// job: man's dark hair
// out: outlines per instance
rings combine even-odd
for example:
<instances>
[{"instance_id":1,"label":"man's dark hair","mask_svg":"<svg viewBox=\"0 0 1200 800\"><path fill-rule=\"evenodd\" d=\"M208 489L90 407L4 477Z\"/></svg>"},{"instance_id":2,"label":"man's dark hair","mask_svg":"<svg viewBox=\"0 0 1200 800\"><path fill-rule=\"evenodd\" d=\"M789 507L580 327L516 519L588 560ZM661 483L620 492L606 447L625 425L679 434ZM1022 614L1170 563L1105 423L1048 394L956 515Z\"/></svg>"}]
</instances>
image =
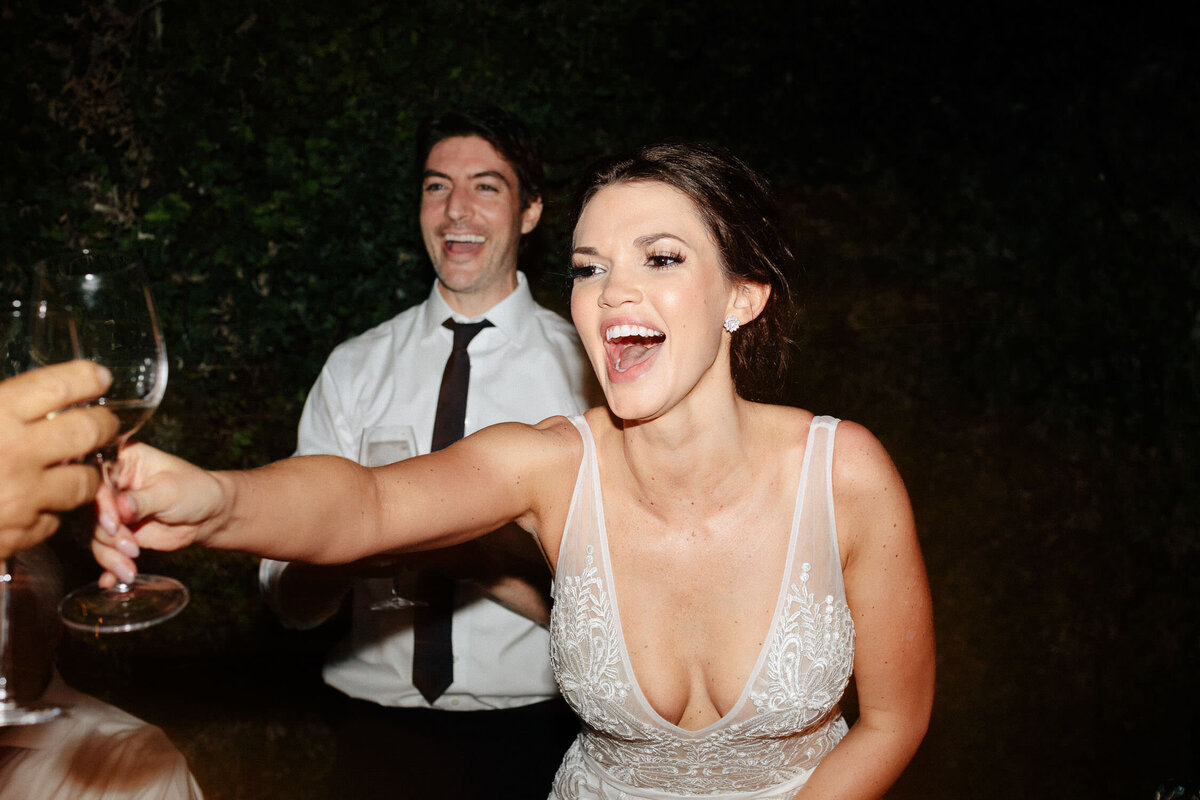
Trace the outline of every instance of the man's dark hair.
<instances>
[{"instance_id":1,"label":"man's dark hair","mask_svg":"<svg viewBox=\"0 0 1200 800\"><path fill-rule=\"evenodd\" d=\"M475 107L448 111L426 121L418 130L418 173L422 171L430 152L435 145L448 138L464 136L477 136L488 142L514 170L519 184L519 197L522 209L543 195L544 177L540 147L528 127L513 115L496 107Z\"/></svg>"}]
</instances>

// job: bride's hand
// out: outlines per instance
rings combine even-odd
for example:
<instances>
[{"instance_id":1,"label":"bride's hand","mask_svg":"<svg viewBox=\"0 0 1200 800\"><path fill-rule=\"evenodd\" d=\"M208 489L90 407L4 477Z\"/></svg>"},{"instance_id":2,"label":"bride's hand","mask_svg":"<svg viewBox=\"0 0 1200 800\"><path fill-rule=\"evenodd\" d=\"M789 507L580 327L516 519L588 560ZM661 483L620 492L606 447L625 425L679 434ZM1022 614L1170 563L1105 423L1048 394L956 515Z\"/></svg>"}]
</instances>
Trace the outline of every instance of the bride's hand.
<instances>
[{"instance_id":1,"label":"bride's hand","mask_svg":"<svg viewBox=\"0 0 1200 800\"><path fill-rule=\"evenodd\" d=\"M220 525L229 504L221 483L214 475L183 460L138 442L122 449L118 463L112 473L113 486L102 485L97 493L97 522L92 543L93 556L106 571L100 578L101 586L110 587L119 580L128 582L137 574L134 560L142 547L165 551L175 550L203 540Z\"/></svg>"}]
</instances>

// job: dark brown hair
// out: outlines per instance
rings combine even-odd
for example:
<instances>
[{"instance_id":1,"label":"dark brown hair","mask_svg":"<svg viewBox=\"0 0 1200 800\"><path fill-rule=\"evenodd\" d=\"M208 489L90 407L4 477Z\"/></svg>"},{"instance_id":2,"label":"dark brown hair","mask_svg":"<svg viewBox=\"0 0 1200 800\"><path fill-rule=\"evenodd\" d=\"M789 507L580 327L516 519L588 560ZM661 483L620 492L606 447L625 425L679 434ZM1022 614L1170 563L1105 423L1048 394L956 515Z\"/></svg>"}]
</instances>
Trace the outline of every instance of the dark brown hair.
<instances>
[{"instance_id":1,"label":"dark brown hair","mask_svg":"<svg viewBox=\"0 0 1200 800\"><path fill-rule=\"evenodd\" d=\"M519 184L519 197L522 209L528 208L531 202L542 197L544 177L540 146L530 130L521 120L507 112L493 106L450 110L421 124L417 134L418 176L422 173L429 154L435 145L447 138L477 136L487 141L514 170Z\"/></svg>"},{"instance_id":2,"label":"dark brown hair","mask_svg":"<svg viewBox=\"0 0 1200 800\"><path fill-rule=\"evenodd\" d=\"M764 180L742 161L721 148L695 143L671 143L647 146L631 156L606 159L593 164L578 187L571 210L572 231L588 201L604 186L621 183L656 182L669 186L689 196L717 245L722 267L730 279L770 285L770 297L759 316L739 329L733 336L731 348L731 369L737 393L744 398L759 401L778 399L782 391L792 347L795 306L788 280L796 271L796 262L780 231L777 207Z\"/></svg>"}]
</instances>

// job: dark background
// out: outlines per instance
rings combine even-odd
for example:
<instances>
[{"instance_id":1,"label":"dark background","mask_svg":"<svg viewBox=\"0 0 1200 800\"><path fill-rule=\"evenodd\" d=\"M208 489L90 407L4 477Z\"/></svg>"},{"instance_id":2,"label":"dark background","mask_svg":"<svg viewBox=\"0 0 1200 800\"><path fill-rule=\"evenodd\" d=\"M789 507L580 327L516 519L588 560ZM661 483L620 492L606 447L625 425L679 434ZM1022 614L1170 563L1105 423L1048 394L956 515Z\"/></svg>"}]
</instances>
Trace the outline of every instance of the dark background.
<instances>
[{"instance_id":1,"label":"dark background","mask_svg":"<svg viewBox=\"0 0 1200 800\"><path fill-rule=\"evenodd\" d=\"M211 467L250 467L290 453L302 400L331 346L425 296L432 278L416 230L415 124L430 111L461 103L495 102L523 116L546 141L551 207L525 262L542 302L563 310L564 196L592 157L672 136L721 143L745 158L773 182L802 266L803 346L787 391L791 403L867 424L892 451L913 496L934 593L939 653L938 693L930 733L894 798L1150 798L1160 784L1200 780L1200 533L1197 394L1200 389L1200 72L1197 16L1156 16L1148 4L1038 3L712 2L690 6L631 0L494 4L480 0L112 2L0 1L0 263L5 294L20 297L33 256L86 243L145 249L170 348L172 386L142 438ZM67 680L165 727L212 798L318 797L332 753L317 665L337 630L301 635L281 631L260 607L253 558L191 550L141 561L188 583L194 602L177 620L139 635L66 639L59 653ZM53 540L73 583L93 577L83 513Z\"/></svg>"}]
</instances>

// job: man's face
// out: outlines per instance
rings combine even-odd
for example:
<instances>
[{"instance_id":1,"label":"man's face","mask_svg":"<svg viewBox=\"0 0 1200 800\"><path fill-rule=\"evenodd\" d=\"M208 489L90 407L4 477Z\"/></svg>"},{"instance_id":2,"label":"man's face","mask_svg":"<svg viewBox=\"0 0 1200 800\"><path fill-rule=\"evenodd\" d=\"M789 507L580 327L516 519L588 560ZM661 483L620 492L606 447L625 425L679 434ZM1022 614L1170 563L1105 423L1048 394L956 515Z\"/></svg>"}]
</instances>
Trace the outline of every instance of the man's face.
<instances>
[{"instance_id":1,"label":"man's face","mask_svg":"<svg viewBox=\"0 0 1200 800\"><path fill-rule=\"evenodd\" d=\"M521 235L533 230L541 216L542 199L535 198L522 210L518 180L512 167L488 142L476 135L446 138L433 146L426 160L422 186L420 221L423 240L438 278L442 295L454 310L471 317L485 312L515 289L518 246Z\"/></svg>"}]
</instances>

